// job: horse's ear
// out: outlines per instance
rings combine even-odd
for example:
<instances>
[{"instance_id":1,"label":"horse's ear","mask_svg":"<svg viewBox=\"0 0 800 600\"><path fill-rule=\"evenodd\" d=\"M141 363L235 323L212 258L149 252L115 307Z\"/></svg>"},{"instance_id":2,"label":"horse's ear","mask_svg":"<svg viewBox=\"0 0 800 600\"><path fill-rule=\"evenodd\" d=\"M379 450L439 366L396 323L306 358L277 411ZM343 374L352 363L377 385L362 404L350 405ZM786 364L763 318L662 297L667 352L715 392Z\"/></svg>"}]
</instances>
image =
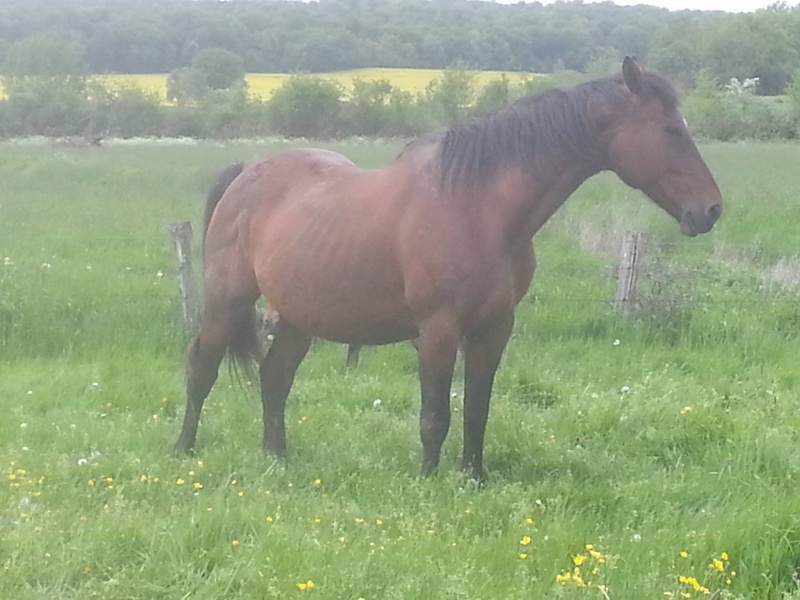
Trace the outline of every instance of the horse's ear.
<instances>
[{"instance_id":1,"label":"horse's ear","mask_svg":"<svg viewBox=\"0 0 800 600\"><path fill-rule=\"evenodd\" d=\"M645 95L646 87L640 66L635 59L627 55L623 60L622 67L623 78L626 85L631 92L637 95Z\"/></svg>"}]
</instances>

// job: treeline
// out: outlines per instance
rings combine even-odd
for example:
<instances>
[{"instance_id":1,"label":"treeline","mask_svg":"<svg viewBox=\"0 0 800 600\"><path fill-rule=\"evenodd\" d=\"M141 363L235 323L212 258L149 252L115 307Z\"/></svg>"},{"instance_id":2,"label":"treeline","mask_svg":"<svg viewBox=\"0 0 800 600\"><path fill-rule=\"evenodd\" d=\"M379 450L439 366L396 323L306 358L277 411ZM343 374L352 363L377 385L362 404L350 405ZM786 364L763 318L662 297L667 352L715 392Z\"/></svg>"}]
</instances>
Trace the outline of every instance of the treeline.
<instances>
[{"instance_id":1,"label":"treeline","mask_svg":"<svg viewBox=\"0 0 800 600\"><path fill-rule=\"evenodd\" d=\"M320 76L292 75L266 102L248 95L243 79L214 89L198 65L189 68L173 81L178 100L166 105L161 98L137 88L110 88L81 75L46 75L5 77L6 98L0 101L0 137L42 136L72 138L81 144L109 137L173 137L218 138L295 137L322 139L353 137L409 137L466 119L479 117L528 94L547 88L575 84L588 76L572 71L533 77L516 84L504 76L480 88L475 85L476 72L448 69L422 93L414 94L399 89L386 80L355 81L350 91ZM775 98L755 95L756 80L731 80L723 87L709 74L700 74L684 102L684 113L696 136L726 141L742 139L800 139L800 85L790 84L785 97Z\"/></svg>"},{"instance_id":2,"label":"treeline","mask_svg":"<svg viewBox=\"0 0 800 600\"><path fill-rule=\"evenodd\" d=\"M572 84L586 77L573 71L534 77L515 84L504 76L482 87L476 85L476 71L446 70L421 93L414 94L400 89L387 80L355 80L350 90L320 76L293 75L266 101L248 95L243 70L237 79L225 78L226 86L214 86L215 75L194 62L192 67L178 72L168 85L168 93L176 100L168 104L159 96L135 87L111 87L85 76L49 74L6 76L3 81L7 98L0 100L0 137L46 136L51 137L80 137L88 140L106 137L165 137L232 138L282 136L323 139L358 136L381 137L408 137L474 116L488 113L522 96L545 88Z\"/></svg>"},{"instance_id":3,"label":"treeline","mask_svg":"<svg viewBox=\"0 0 800 600\"><path fill-rule=\"evenodd\" d=\"M570 70L597 74L606 72L626 54L646 59L651 66L688 86L697 72L704 70L722 82L757 78L759 94L782 94L800 60L800 11L780 3L751 15L700 11L673 12L649 6L620 7L610 3L557 2L546 7L537 3L504 5L470 0L322 0L318 2L263 0L5 0L0 5L0 65L13 55L14 46L29 36L42 35L61 38L74 49L90 73L169 73L188 66L202 48L220 48L239 56L248 72L318 73L364 67L444 68L458 64L480 69L543 72Z\"/></svg>"}]
</instances>

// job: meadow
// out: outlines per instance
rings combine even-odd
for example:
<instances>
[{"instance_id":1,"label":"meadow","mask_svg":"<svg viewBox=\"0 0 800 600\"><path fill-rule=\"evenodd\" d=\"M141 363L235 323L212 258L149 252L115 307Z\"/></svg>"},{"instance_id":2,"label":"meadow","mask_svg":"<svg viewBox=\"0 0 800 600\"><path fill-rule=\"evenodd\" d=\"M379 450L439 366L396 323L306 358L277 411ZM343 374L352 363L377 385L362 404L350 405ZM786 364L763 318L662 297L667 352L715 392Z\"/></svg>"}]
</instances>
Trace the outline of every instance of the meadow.
<instances>
[{"instance_id":1,"label":"meadow","mask_svg":"<svg viewBox=\"0 0 800 600\"><path fill-rule=\"evenodd\" d=\"M453 422L437 475L420 478L416 357L410 344L365 349L358 369L345 370L343 346L318 341L301 367L287 409L289 461L277 461L260 451L260 401L224 370L206 405L195 455L172 453L184 406L182 365L188 340L182 322L168 223L190 219L199 233L206 190L223 164L288 146L276 140L231 142L117 141L92 149L63 148L41 140L0 142L0 470L0 598L319 598L363 600L429 598L800 599L800 368L800 265L797 229L800 146L776 144L708 144L701 147L724 192L726 211L713 233L693 239L683 238L673 220L610 175L596 177L581 188L535 239L540 269L518 311L517 325L497 377L486 442L487 483L478 486L459 471L461 380L454 381ZM640 310L627 318L614 313L614 272L620 235L628 228L646 232L650 245ZM350 141L331 145L367 168L384 164L398 152L402 143Z\"/></svg>"}]
</instances>

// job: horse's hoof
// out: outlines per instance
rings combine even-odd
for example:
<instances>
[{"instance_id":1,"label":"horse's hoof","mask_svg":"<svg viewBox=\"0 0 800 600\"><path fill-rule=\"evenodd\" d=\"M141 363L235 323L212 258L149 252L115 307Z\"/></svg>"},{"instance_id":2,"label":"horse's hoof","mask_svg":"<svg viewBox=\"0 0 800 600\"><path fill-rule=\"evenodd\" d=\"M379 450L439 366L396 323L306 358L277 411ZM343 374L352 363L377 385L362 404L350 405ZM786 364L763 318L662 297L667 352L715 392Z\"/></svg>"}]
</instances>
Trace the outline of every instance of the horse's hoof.
<instances>
[{"instance_id":1,"label":"horse's hoof","mask_svg":"<svg viewBox=\"0 0 800 600\"><path fill-rule=\"evenodd\" d=\"M193 445L178 442L177 441L173 448L174 452L178 454L194 454L194 449Z\"/></svg>"}]
</instances>

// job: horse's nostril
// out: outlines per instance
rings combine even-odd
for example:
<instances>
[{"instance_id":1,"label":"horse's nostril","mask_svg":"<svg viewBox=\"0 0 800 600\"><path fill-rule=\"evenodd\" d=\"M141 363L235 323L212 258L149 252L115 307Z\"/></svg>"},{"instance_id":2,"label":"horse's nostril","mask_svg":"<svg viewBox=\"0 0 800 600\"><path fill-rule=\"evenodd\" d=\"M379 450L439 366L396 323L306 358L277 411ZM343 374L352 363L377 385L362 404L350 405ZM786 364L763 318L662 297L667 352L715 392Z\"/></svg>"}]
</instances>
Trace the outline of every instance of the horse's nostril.
<instances>
[{"instance_id":1,"label":"horse's nostril","mask_svg":"<svg viewBox=\"0 0 800 600\"><path fill-rule=\"evenodd\" d=\"M722 212L722 208L721 204L717 203L709 207L707 213L712 219L717 220L721 216Z\"/></svg>"}]
</instances>

